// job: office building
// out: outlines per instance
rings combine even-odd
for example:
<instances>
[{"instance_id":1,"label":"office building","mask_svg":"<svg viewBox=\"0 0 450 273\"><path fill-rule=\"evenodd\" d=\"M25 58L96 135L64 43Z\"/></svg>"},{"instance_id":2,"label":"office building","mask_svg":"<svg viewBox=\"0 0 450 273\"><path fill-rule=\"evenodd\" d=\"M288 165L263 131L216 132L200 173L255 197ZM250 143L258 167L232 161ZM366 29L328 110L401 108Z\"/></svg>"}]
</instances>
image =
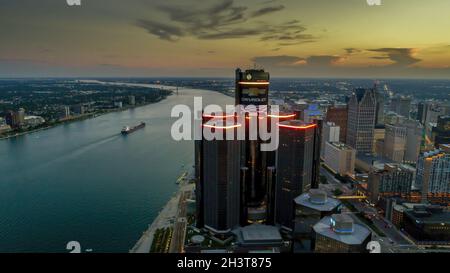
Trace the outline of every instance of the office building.
<instances>
[{"instance_id":1,"label":"office building","mask_svg":"<svg viewBox=\"0 0 450 273\"><path fill-rule=\"evenodd\" d=\"M259 135L259 126L256 139L251 139L250 125L251 117L247 112L247 117L245 121L246 135L245 145L242 147L241 156L243 162L241 170L241 180L242 192L241 203L243 204L241 208L241 225L263 222L267 220L267 168L272 166L267 165L273 163L273 153L262 152L261 147L262 141ZM270 77L269 73L263 70L253 69L243 71L237 68L235 83L235 104L244 106L253 105L258 107L257 112L257 119L262 118L268 120L267 113L268 97L270 81Z\"/></svg>"},{"instance_id":2,"label":"office building","mask_svg":"<svg viewBox=\"0 0 450 273\"><path fill-rule=\"evenodd\" d=\"M407 129L403 126L398 126L386 124L384 144L384 149L383 156L395 162L399 162L399 163L403 162L405 154L407 134Z\"/></svg>"},{"instance_id":3,"label":"office building","mask_svg":"<svg viewBox=\"0 0 450 273\"><path fill-rule=\"evenodd\" d=\"M383 169L374 167L372 171L369 173L368 190L371 202L376 204L381 196L400 196L409 194L411 192L415 169L409 166L401 164L395 164L391 163L389 164L384 164Z\"/></svg>"},{"instance_id":4,"label":"office building","mask_svg":"<svg viewBox=\"0 0 450 273\"><path fill-rule=\"evenodd\" d=\"M63 110L64 112L63 111L64 118L66 118L70 117L71 113L70 111L70 107L68 106L64 106Z\"/></svg>"},{"instance_id":5,"label":"office building","mask_svg":"<svg viewBox=\"0 0 450 273\"><path fill-rule=\"evenodd\" d=\"M354 172L356 157L356 150L347 145L343 143L337 142L333 143L327 142L325 148L324 162L328 168L330 168L333 172L342 176L353 176Z\"/></svg>"},{"instance_id":6,"label":"office building","mask_svg":"<svg viewBox=\"0 0 450 273\"><path fill-rule=\"evenodd\" d=\"M311 188L316 189L318 189L320 184L320 169L321 165L320 158L321 153L322 133L323 121L320 117L320 119L314 119L312 123L316 125L315 127L314 142L313 164L312 172L311 187Z\"/></svg>"},{"instance_id":7,"label":"office building","mask_svg":"<svg viewBox=\"0 0 450 273\"><path fill-rule=\"evenodd\" d=\"M446 115L448 116L441 116L438 118L437 125L433 130L433 136L434 142L437 148L438 146L442 144L450 144L450 116Z\"/></svg>"},{"instance_id":8,"label":"office building","mask_svg":"<svg viewBox=\"0 0 450 273\"><path fill-rule=\"evenodd\" d=\"M202 220L204 227L208 229L215 234L229 234L231 230L240 224L240 170L241 166L240 153L242 145L242 141L236 140L226 140L226 134L231 130L235 134L238 126L233 123L226 124L223 126L209 125L212 123L208 122L202 126L217 132L221 132L222 136L222 140L217 139L211 140L203 139L201 150L202 154L200 191L196 192L197 196L197 202L200 202L203 207L203 218Z\"/></svg>"},{"instance_id":9,"label":"office building","mask_svg":"<svg viewBox=\"0 0 450 273\"><path fill-rule=\"evenodd\" d=\"M295 221L294 236L299 237L309 237L312 233L312 229L314 225L320 221L323 217L332 215L340 212L341 201L327 196L326 192L316 189L312 189L308 192L302 194L294 199L295 211Z\"/></svg>"},{"instance_id":10,"label":"office building","mask_svg":"<svg viewBox=\"0 0 450 273\"><path fill-rule=\"evenodd\" d=\"M360 253L369 252L366 248L367 244L371 241L371 232L364 226L354 223L353 219L348 215L344 214L332 214L334 215L325 217L313 226L314 236L313 248L315 253Z\"/></svg>"},{"instance_id":11,"label":"office building","mask_svg":"<svg viewBox=\"0 0 450 273\"><path fill-rule=\"evenodd\" d=\"M372 88L373 94L373 95L376 101L375 120L375 124L376 126L380 126L384 125L384 109L385 101L383 93L379 90L378 91L378 86L375 86L373 90Z\"/></svg>"},{"instance_id":12,"label":"office building","mask_svg":"<svg viewBox=\"0 0 450 273\"><path fill-rule=\"evenodd\" d=\"M397 96L393 98L392 97L390 110L404 117L408 118L410 117L411 105L411 101L412 101L411 97L401 96Z\"/></svg>"},{"instance_id":13,"label":"office building","mask_svg":"<svg viewBox=\"0 0 450 273\"><path fill-rule=\"evenodd\" d=\"M384 151L384 144L385 134L386 130L385 125L376 125L374 129L374 143L373 152L374 154L382 156Z\"/></svg>"},{"instance_id":14,"label":"office building","mask_svg":"<svg viewBox=\"0 0 450 273\"><path fill-rule=\"evenodd\" d=\"M294 222L294 214L293 207L294 199L301 194L308 191L311 187L313 176L314 147L314 143L316 124L310 124L297 120L292 120L279 123L279 146L277 154L276 170L277 168L276 181L275 204L275 219L276 223L287 229L292 230Z\"/></svg>"},{"instance_id":15,"label":"office building","mask_svg":"<svg viewBox=\"0 0 450 273\"><path fill-rule=\"evenodd\" d=\"M240 69L236 69L236 78L235 82L236 86L235 93L235 105L268 105L268 98L270 77L269 73L268 73L263 70L258 70L254 69L243 71Z\"/></svg>"},{"instance_id":16,"label":"office building","mask_svg":"<svg viewBox=\"0 0 450 273\"><path fill-rule=\"evenodd\" d=\"M413 237L417 244L436 245L446 245L450 244L450 212L442 207L434 206L414 206L414 208L409 210L404 210L403 215L403 226L406 233L412 237Z\"/></svg>"},{"instance_id":17,"label":"office building","mask_svg":"<svg viewBox=\"0 0 450 273\"><path fill-rule=\"evenodd\" d=\"M332 122L337 126L340 128L339 137L339 142L341 142L345 143L346 141L347 132L348 112L347 105L335 105L328 108L325 119L325 122Z\"/></svg>"},{"instance_id":18,"label":"office building","mask_svg":"<svg viewBox=\"0 0 450 273\"><path fill-rule=\"evenodd\" d=\"M325 150L325 146L326 142L335 143L335 142L339 142L340 138L340 127L335 124L336 123L330 122L326 122L324 123L323 124L322 130L321 149L321 158L324 158Z\"/></svg>"},{"instance_id":19,"label":"office building","mask_svg":"<svg viewBox=\"0 0 450 273\"><path fill-rule=\"evenodd\" d=\"M450 145L441 145L440 148L429 152L426 152L419 156L419 159L417 163L417 170L415 187L421 190L422 196L422 201L426 204L428 197L441 196L447 199L449 198L450 190Z\"/></svg>"},{"instance_id":20,"label":"office building","mask_svg":"<svg viewBox=\"0 0 450 273\"><path fill-rule=\"evenodd\" d=\"M417 113L416 120L420 122L422 124L424 124L424 122L426 114L426 108L427 106L425 102L419 102L417 106Z\"/></svg>"},{"instance_id":21,"label":"office building","mask_svg":"<svg viewBox=\"0 0 450 273\"><path fill-rule=\"evenodd\" d=\"M318 104L308 104L308 108L303 111L302 114L302 119L304 122L311 123L315 120L322 120L323 118L323 113L320 109Z\"/></svg>"},{"instance_id":22,"label":"office building","mask_svg":"<svg viewBox=\"0 0 450 273\"><path fill-rule=\"evenodd\" d=\"M415 120L410 119L403 122L403 127L404 125L407 131L406 135L406 143L404 159L404 163L416 164L420 151L420 147L422 142L423 136L423 129L424 131L423 125L419 122Z\"/></svg>"},{"instance_id":23,"label":"office building","mask_svg":"<svg viewBox=\"0 0 450 273\"><path fill-rule=\"evenodd\" d=\"M86 106L82 104L78 104L78 105L73 106L73 112L78 115L82 115L85 114L86 110Z\"/></svg>"},{"instance_id":24,"label":"office building","mask_svg":"<svg viewBox=\"0 0 450 273\"><path fill-rule=\"evenodd\" d=\"M356 89L349 100L348 107L348 115L347 138L346 144L357 150L358 153L372 153L373 146L375 119L376 103L373 93L370 89Z\"/></svg>"},{"instance_id":25,"label":"office building","mask_svg":"<svg viewBox=\"0 0 450 273\"><path fill-rule=\"evenodd\" d=\"M10 126L11 128L15 129L19 128L23 126L25 122L25 110L22 108L21 108L17 111L9 111L6 113L5 120L6 124Z\"/></svg>"},{"instance_id":26,"label":"office building","mask_svg":"<svg viewBox=\"0 0 450 273\"><path fill-rule=\"evenodd\" d=\"M430 124L434 124L437 123L439 116L442 116L447 115L447 108L440 103L438 102L423 102L418 104L418 114L417 118L424 126L426 130L430 129Z\"/></svg>"},{"instance_id":27,"label":"office building","mask_svg":"<svg viewBox=\"0 0 450 273\"><path fill-rule=\"evenodd\" d=\"M134 105L136 104L135 96L131 95L129 96L128 97L128 104L133 106Z\"/></svg>"}]
</instances>

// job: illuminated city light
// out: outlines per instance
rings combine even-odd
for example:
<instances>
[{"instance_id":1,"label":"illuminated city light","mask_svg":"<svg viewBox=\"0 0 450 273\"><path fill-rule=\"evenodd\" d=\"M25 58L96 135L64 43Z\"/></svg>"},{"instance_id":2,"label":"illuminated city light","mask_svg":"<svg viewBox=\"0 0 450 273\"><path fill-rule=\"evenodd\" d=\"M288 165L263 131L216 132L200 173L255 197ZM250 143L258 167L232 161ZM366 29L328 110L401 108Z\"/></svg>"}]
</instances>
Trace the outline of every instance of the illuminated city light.
<instances>
[{"instance_id":1,"label":"illuminated city light","mask_svg":"<svg viewBox=\"0 0 450 273\"><path fill-rule=\"evenodd\" d=\"M237 82L241 85L268 85L271 83L269 82Z\"/></svg>"},{"instance_id":2,"label":"illuminated city light","mask_svg":"<svg viewBox=\"0 0 450 273\"><path fill-rule=\"evenodd\" d=\"M206 124L203 124L203 127L207 128L216 129L221 129L225 130L238 128L241 127L241 124L230 125L226 126L222 126Z\"/></svg>"},{"instance_id":3,"label":"illuminated city light","mask_svg":"<svg viewBox=\"0 0 450 273\"><path fill-rule=\"evenodd\" d=\"M304 130L312 128L314 128L318 125L315 124L305 125L295 126L297 125L290 125L282 124L278 123L277 125L281 128L295 129L300 130Z\"/></svg>"}]
</instances>

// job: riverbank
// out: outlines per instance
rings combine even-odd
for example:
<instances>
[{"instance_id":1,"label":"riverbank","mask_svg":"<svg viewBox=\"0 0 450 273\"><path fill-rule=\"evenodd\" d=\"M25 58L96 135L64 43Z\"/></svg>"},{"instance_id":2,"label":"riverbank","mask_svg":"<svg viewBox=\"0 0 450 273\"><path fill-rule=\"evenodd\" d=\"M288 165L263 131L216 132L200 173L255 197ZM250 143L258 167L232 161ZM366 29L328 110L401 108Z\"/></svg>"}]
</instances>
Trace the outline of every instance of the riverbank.
<instances>
[{"instance_id":1,"label":"riverbank","mask_svg":"<svg viewBox=\"0 0 450 273\"><path fill-rule=\"evenodd\" d=\"M191 170L188 175L179 183L179 188L166 204L152 223L129 252L132 253L150 253L154 243L155 235L159 230L171 230L170 238L166 238L166 242L159 242L167 245L166 252L173 253L179 253L183 251L185 237L185 233L187 225L186 216L186 210L187 200L191 198L191 194L194 189L195 184L189 182L193 179L193 170Z\"/></svg>"},{"instance_id":2,"label":"riverbank","mask_svg":"<svg viewBox=\"0 0 450 273\"><path fill-rule=\"evenodd\" d=\"M154 101L137 105L101 111L96 112L72 117L62 120L53 123L48 125L44 125L44 127L37 128L26 131L14 133L9 132L9 134L4 135L0 135L0 141L18 137L31 134L56 127L74 122L81 121L94 118L108 114L117 112L121 112L146 106L153 104L158 103L166 99L174 93L172 91L170 94L164 97ZM164 90L168 90L162 87L158 89Z\"/></svg>"}]
</instances>

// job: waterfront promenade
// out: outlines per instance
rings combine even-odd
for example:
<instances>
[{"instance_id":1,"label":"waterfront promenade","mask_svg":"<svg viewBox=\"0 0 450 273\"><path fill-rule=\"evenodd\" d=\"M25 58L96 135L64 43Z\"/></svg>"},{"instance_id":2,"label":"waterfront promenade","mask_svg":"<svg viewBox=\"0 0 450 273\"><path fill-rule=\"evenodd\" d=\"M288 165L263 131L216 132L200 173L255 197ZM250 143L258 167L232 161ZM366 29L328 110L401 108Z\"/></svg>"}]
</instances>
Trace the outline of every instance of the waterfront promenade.
<instances>
[{"instance_id":1,"label":"waterfront promenade","mask_svg":"<svg viewBox=\"0 0 450 273\"><path fill-rule=\"evenodd\" d=\"M180 182L178 191L174 195L167 203L153 222L130 251L130 253L150 253L156 231L163 228L173 228L174 231L171 237L169 252L172 253L179 253L183 251L185 237L185 233L187 225L186 212L187 199L189 199L194 188L194 184L188 183L192 178L192 172L187 177Z\"/></svg>"}]
</instances>

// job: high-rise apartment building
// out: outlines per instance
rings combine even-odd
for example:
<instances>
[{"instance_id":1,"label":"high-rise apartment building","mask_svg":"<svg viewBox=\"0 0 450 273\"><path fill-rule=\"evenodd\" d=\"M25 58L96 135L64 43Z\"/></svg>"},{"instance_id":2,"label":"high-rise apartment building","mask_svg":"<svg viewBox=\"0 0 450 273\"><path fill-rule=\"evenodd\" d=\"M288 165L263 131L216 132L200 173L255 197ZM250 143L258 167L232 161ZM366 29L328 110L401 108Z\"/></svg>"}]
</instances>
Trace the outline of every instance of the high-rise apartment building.
<instances>
[{"instance_id":1,"label":"high-rise apartment building","mask_svg":"<svg viewBox=\"0 0 450 273\"><path fill-rule=\"evenodd\" d=\"M422 196L422 201L426 202L429 196L443 195L444 196L450 194L450 145L441 145L440 148L430 152L426 152L419 156L419 159L417 163L417 170L415 187L421 190Z\"/></svg>"},{"instance_id":2,"label":"high-rise apartment building","mask_svg":"<svg viewBox=\"0 0 450 273\"><path fill-rule=\"evenodd\" d=\"M391 164L385 164L383 169L378 169L375 167L370 173L369 176L368 188L370 199L374 204L378 201L380 196L398 196L405 195L410 193L412 189L412 183L414 178L414 174L415 170L413 168L406 165L389 163Z\"/></svg>"}]
</instances>

